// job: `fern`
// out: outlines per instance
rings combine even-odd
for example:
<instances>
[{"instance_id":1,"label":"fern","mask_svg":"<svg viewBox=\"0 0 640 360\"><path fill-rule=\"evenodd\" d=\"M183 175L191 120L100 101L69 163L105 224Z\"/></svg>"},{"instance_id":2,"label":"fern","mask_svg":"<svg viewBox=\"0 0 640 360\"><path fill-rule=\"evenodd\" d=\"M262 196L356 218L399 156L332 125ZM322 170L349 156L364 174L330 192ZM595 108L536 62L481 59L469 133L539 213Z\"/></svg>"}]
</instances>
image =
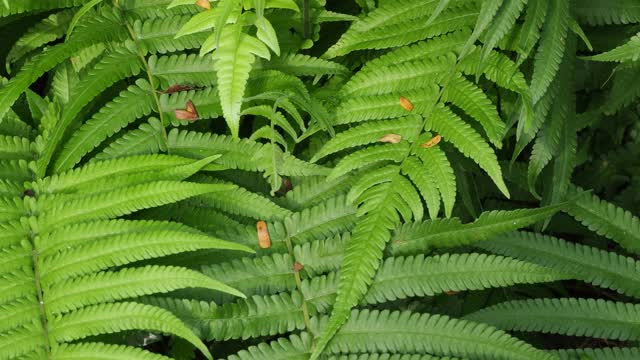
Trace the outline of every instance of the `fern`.
<instances>
[{"instance_id":1,"label":"fern","mask_svg":"<svg viewBox=\"0 0 640 360\"><path fill-rule=\"evenodd\" d=\"M638 5L633 0L402 0L398 1L196 0L1 0L0 33L4 34L0 55L8 70L0 78L0 320L0 359L163 359L176 358L380 360L475 359L637 359L638 264L635 258L638 228L638 113Z\"/></svg>"},{"instance_id":2,"label":"fern","mask_svg":"<svg viewBox=\"0 0 640 360\"><path fill-rule=\"evenodd\" d=\"M571 243L556 238L529 233L519 232L500 236L476 245L491 251L533 262L565 272L569 272L578 279L588 282L594 285L611 289L635 297L639 296L636 290L636 271L637 263L631 258L595 248Z\"/></svg>"},{"instance_id":3,"label":"fern","mask_svg":"<svg viewBox=\"0 0 640 360\"><path fill-rule=\"evenodd\" d=\"M111 222L107 232L102 219L110 219L142 209L172 202L205 192L224 190L218 186L180 182L212 160L210 159L167 176L167 181L158 181L140 176L145 170L158 171L168 162L188 163L188 159L157 156L151 158L125 158L108 163L96 163L51 177L46 177L26 182L22 189L26 195L5 195L2 199L10 212L2 220L4 225L25 224L14 229L12 238L3 238L2 247L7 257L3 257L2 284L9 292L2 299L3 317L13 313L12 322L2 329L4 335L0 348L0 357L7 358L38 354L48 357L55 355L63 357L80 350L79 345L59 346L63 344L95 335L135 329L143 329L175 334L194 344L206 355L210 356L206 346L174 315L160 308L124 301L145 294L160 293L186 287L201 287L243 295L235 289L191 270L164 266L124 267L136 261L196 249L230 249L249 251L244 247L210 237L184 227L159 231L153 223L130 220ZM111 347L98 343L85 343L94 351L104 348L114 355L126 356L133 351L125 347ZM103 187L82 187L86 184L98 184L107 177L123 188L116 190ZM82 226L82 237L74 239L67 237L78 226ZM44 149L35 147L39 157ZM149 352L140 352L141 356L150 356ZM170 229L170 222L163 226ZM24 316L35 318L33 322Z\"/></svg>"},{"instance_id":4,"label":"fern","mask_svg":"<svg viewBox=\"0 0 640 360\"><path fill-rule=\"evenodd\" d=\"M638 313L633 304L618 303L604 300L565 298L555 299L531 299L523 301L516 301L499 304L469 315L467 319L491 324L503 329L526 331L535 331L580 336L585 336L623 340L635 340L637 335L630 331L631 325L637 321L633 315ZM513 325L513 318L517 318L517 325Z\"/></svg>"},{"instance_id":5,"label":"fern","mask_svg":"<svg viewBox=\"0 0 640 360\"><path fill-rule=\"evenodd\" d=\"M617 242L622 246L627 249L635 252L640 241L637 237L639 233L638 228L640 225L640 220L627 211L601 200L596 196L585 197L578 201L575 205L568 209L569 213L576 218L593 231Z\"/></svg>"}]
</instances>

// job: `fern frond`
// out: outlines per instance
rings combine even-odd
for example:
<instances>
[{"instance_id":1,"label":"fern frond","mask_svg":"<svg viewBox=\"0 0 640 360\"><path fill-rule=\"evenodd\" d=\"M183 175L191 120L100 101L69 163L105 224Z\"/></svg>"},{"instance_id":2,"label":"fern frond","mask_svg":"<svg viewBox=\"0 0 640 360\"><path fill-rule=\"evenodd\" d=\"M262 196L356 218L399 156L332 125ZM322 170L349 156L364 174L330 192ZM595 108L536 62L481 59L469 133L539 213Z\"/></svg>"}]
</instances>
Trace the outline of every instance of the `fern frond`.
<instances>
[{"instance_id":1,"label":"fern frond","mask_svg":"<svg viewBox=\"0 0 640 360\"><path fill-rule=\"evenodd\" d=\"M7 55L6 59L7 69L11 65L30 52L37 49L46 44L62 37L63 37L73 16L73 11L69 10L64 10L50 15L33 26L23 35L18 39Z\"/></svg>"},{"instance_id":2,"label":"fern frond","mask_svg":"<svg viewBox=\"0 0 640 360\"><path fill-rule=\"evenodd\" d=\"M94 305L60 317L53 322L50 336L57 341L67 342L93 335L137 329L142 330L153 330L165 333L172 333L188 341L199 349L208 359L212 358L207 348L179 319L169 312L163 309L147 305L132 303L116 303L114 304Z\"/></svg>"},{"instance_id":3,"label":"fern frond","mask_svg":"<svg viewBox=\"0 0 640 360\"><path fill-rule=\"evenodd\" d=\"M335 125L350 124L369 120L392 119L399 119L404 117L416 119L416 116L406 116L406 110L399 106L399 94L395 93L389 94L348 97L342 101L336 110L336 114ZM429 87L412 90L402 91L402 95L411 101L414 106L415 113L424 113L433 102L437 95L437 86L430 86ZM386 133L399 133L391 130Z\"/></svg>"},{"instance_id":4,"label":"fern frond","mask_svg":"<svg viewBox=\"0 0 640 360\"><path fill-rule=\"evenodd\" d=\"M2 122L0 122L0 134L11 136L18 136L28 138L34 138L34 129L28 124L19 118L17 114L14 111L10 110L9 111Z\"/></svg>"},{"instance_id":5,"label":"fern frond","mask_svg":"<svg viewBox=\"0 0 640 360\"><path fill-rule=\"evenodd\" d=\"M5 116L9 109L22 93L37 79L44 73L57 65L79 50L90 45L95 42L124 40L126 35L118 25L121 19L116 15L112 13L107 13L102 16L97 16L88 21L76 31L81 35L76 35L69 41L52 47L30 59L13 78L9 81L7 85L0 90L0 123Z\"/></svg>"},{"instance_id":6,"label":"fern frond","mask_svg":"<svg viewBox=\"0 0 640 360\"><path fill-rule=\"evenodd\" d=\"M441 356L461 356L475 358L514 359L553 359L554 356L537 349L501 331L486 325L451 318L441 315L418 314L407 311L401 312L354 310L350 319L334 338L327 348L327 354L372 352L425 353ZM314 329L324 327L326 322L313 323Z\"/></svg>"},{"instance_id":7,"label":"fern frond","mask_svg":"<svg viewBox=\"0 0 640 360\"><path fill-rule=\"evenodd\" d=\"M573 1L572 9L580 21L590 25L628 24L640 22L640 9L633 0L590 0L586 1Z\"/></svg>"},{"instance_id":8,"label":"fern frond","mask_svg":"<svg viewBox=\"0 0 640 360\"><path fill-rule=\"evenodd\" d=\"M266 46L256 38L242 32L242 24L225 25L224 29L220 29L221 36L219 45L213 56L215 62L214 67L217 72L219 95L224 115L233 137L238 137L240 122L240 112L245 89L255 56L270 59L270 54Z\"/></svg>"},{"instance_id":9,"label":"fern frond","mask_svg":"<svg viewBox=\"0 0 640 360\"><path fill-rule=\"evenodd\" d=\"M147 122L140 125L137 129L127 132L113 142L101 152L95 156L95 160L103 160L112 159L135 155L146 154L155 154L167 150L166 141L164 134L164 127L159 119L151 117Z\"/></svg>"},{"instance_id":10,"label":"fern frond","mask_svg":"<svg viewBox=\"0 0 640 360\"><path fill-rule=\"evenodd\" d=\"M582 357L586 357L604 360L632 360L640 356L640 348L634 347L629 348L621 347L607 347L603 348L594 348L572 349L561 349L554 352L559 355L561 360L571 360Z\"/></svg>"},{"instance_id":11,"label":"fern frond","mask_svg":"<svg viewBox=\"0 0 640 360\"><path fill-rule=\"evenodd\" d=\"M53 285L48 293L47 309L54 314L64 313L75 310L79 307L159 293L166 293L178 289L190 287L197 287L226 292L233 295L243 297L242 293L229 286L195 271L183 268L175 267L147 266L138 268L128 268L118 271L108 271L75 278Z\"/></svg>"},{"instance_id":12,"label":"fern frond","mask_svg":"<svg viewBox=\"0 0 640 360\"><path fill-rule=\"evenodd\" d=\"M312 345L312 336L305 332L292 335L288 338L281 338L275 341L252 346L248 348L230 356L228 360L269 360L284 359L294 357L303 358L307 358L310 353L310 349Z\"/></svg>"},{"instance_id":13,"label":"fern frond","mask_svg":"<svg viewBox=\"0 0 640 360\"><path fill-rule=\"evenodd\" d=\"M482 213L478 219L471 223L463 224L457 219L432 220L419 223L410 223L402 225L394 234L390 249L391 253L395 255L401 255L428 252L431 248L452 247L465 245L478 241L492 238L498 235L534 224L551 216L562 209L567 204L561 204L535 209L522 209L510 211L493 211Z\"/></svg>"},{"instance_id":14,"label":"fern frond","mask_svg":"<svg viewBox=\"0 0 640 360\"><path fill-rule=\"evenodd\" d=\"M604 53L592 56L586 58L593 61L610 61L616 62L635 61L640 58L640 33L630 38L630 40L626 43L619 46L614 49Z\"/></svg>"},{"instance_id":15,"label":"fern frond","mask_svg":"<svg viewBox=\"0 0 640 360\"><path fill-rule=\"evenodd\" d=\"M11 15L19 14L27 12L35 12L51 10L61 8L73 7L82 5L85 0L49 0L45 1L31 0L24 0L26 1L15 2L11 2L8 7L0 6L0 17L5 17Z\"/></svg>"},{"instance_id":16,"label":"fern frond","mask_svg":"<svg viewBox=\"0 0 640 360\"><path fill-rule=\"evenodd\" d=\"M438 147L432 147L427 149L421 149L418 151L418 155L425 167L428 168L443 201L445 214L446 217L451 217L456 197L456 183L453 169L444 152Z\"/></svg>"},{"instance_id":17,"label":"fern frond","mask_svg":"<svg viewBox=\"0 0 640 360\"><path fill-rule=\"evenodd\" d=\"M300 312L302 299L295 291L293 295L282 294L261 297L255 296L235 304L226 304L212 310L209 316L211 320L207 322L208 333L204 335L206 340L215 340L244 339L261 336L280 334L296 330L304 329L304 322Z\"/></svg>"},{"instance_id":18,"label":"fern frond","mask_svg":"<svg viewBox=\"0 0 640 360\"><path fill-rule=\"evenodd\" d=\"M162 205L205 193L211 191L223 191L229 189L229 185L187 183L174 181L158 181L146 184L136 185L119 189L85 196L56 204L50 205L46 212L41 215L40 222L41 229L51 229L75 222L110 218L131 213L140 209ZM49 196L45 195L39 198L40 206L47 203Z\"/></svg>"},{"instance_id":19,"label":"fern frond","mask_svg":"<svg viewBox=\"0 0 640 360\"><path fill-rule=\"evenodd\" d=\"M444 91L442 97L443 101L452 103L463 110L470 116L482 125L491 143L499 149L502 145L502 139L505 133L505 125L501 119L496 109L492 103L482 90L459 74L451 79Z\"/></svg>"},{"instance_id":20,"label":"fern frond","mask_svg":"<svg viewBox=\"0 0 640 360\"><path fill-rule=\"evenodd\" d=\"M637 305L629 303L616 302L599 299L564 298L554 298L552 299L531 299L506 302L486 308L466 316L466 319L490 324L502 329L520 331L531 331L576 336L583 336L621 340L637 340L639 336L633 328L638 321L639 310Z\"/></svg>"},{"instance_id":21,"label":"fern frond","mask_svg":"<svg viewBox=\"0 0 640 360\"><path fill-rule=\"evenodd\" d=\"M201 86L211 86L216 84L217 80L213 66L214 62L212 58L207 56L199 56L196 54L181 54L177 55L171 55L159 56L153 55L149 57L148 62L150 71L159 81L161 88L165 89L176 84L187 84Z\"/></svg>"},{"instance_id":22,"label":"fern frond","mask_svg":"<svg viewBox=\"0 0 640 360\"><path fill-rule=\"evenodd\" d=\"M100 358L106 360L130 359L145 360L169 360L169 358L161 355L156 354L140 349L126 346L100 343L83 343L79 344L64 344L53 350L53 355L56 359L67 360L82 358L88 358L100 353Z\"/></svg>"},{"instance_id":23,"label":"fern frond","mask_svg":"<svg viewBox=\"0 0 640 360\"><path fill-rule=\"evenodd\" d=\"M541 30L543 26L547 12L549 2L545 0L529 0L527 3L527 9L524 21L518 37L517 50L519 57L518 63L522 62L529 57L529 55L538 41L541 35Z\"/></svg>"},{"instance_id":24,"label":"fern frond","mask_svg":"<svg viewBox=\"0 0 640 360\"><path fill-rule=\"evenodd\" d=\"M313 162L332 154L346 149L376 142L385 135L392 133L400 135L404 139L412 139L416 137L422 125L423 121L419 116L406 116L401 118L372 122L368 122L351 128L338 134L321 147L314 155L312 159ZM394 95L394 100L393 107L398 108L398 100Z\"/></svg>"},{"instance_id":25,"label":"fern frond","mask_svg":"<svg viewBox=\"0 0 640 360\"><path fill-rule=\"evenodd\" d=\"M40 236L36 237L35 241L39 247L42 256L48 256L60 251L70 249L76 246L90 244L91 242L115 236L125 235L129 233L142 234L146 232L156 232L169 231L177 234L182 232L189 233L201 234L201 232L180 223L165 221L139 220L98 220L100 221L85 222L64 226L58 229Z\"/></svg>"},{"instance_id":26,"label":"fern frond","mask_svg":"<svg viewBox=\"0 0 640 360\"><path fill-rule=\"evenodd\" d=\"M632 104L640 95L640 86L638 86L638 80L640 77L640 61L623 63L616 68L613 77L611 90L606 103L604 105L604 113L610 115L618 113L622 109Z\"/></svg>"},{"instance_id":27,"label":"fern frond","mask_svg":"<svg viewBox=\"0 0 640 360\"><path fill-rule=\"evenodd\" d=\"M409 153L410 147L408 142L404 141L397 144L383 144L367 147L352 153L342 158L334 168L328 177L330 181L360 168L372 165L381 162L401 162Z\"/></svg>"},{"instance_id":28,"label":"fern frond","mask_svg":"<svg viewBox=\"0 0 640 360\"><path fill-rule=\"evenodd\" d=\"M510 195L502 176L502 171L498 162L494 151L486 143L479 134L449 109L440 104L433 111L426 125L442 135L445 140L449 141L453 144L466 156L474 160L489 176L504 195L508 198Z\"/></svg>"},{"instance_id":29,"label":"fern frond","mask_svg":"<svg viewBox=\"0 0 640 360\"><path fill-rule=\"evenodd\" d=\"M201 46L207 36L206 32L197 33L181 37L176 39L175 35L192 16L178 16L180 15L141 20L139 19L134 21L131 27L132 31L144 52L158 53L162 54L190 49L195 49Z\"/></svg>"},{"instance_id":30,"label":"fern frond","mask_svg":"<svg viewBox=\"0 0 640 360\"><path fill-rule=\"evenodd\" d=\"M430 24L426 22L437 5L437 0L423 1L405 0L399 3L386 2L363 18L353 23L349 30L323 55L328 58L344 55L356 50L390 48L412 43L421 40L472 26L475 22L478 14L478 10L475 3L459 2L445 10Z\"/></svg>"},{"instance_id":31,"label":"fern frond","mask_svg":"<svg viewBox=\"0 0 640 360\"><path fill-rule=\"evenodd\" d=\"M486 250L531 262L563 272L572 274L573 278L585 281L594 285L614 290L620 293L635 297L640 297L638 286L640 279L638 275L639 262L631 258L596 248L578 244L574 244L554 237L532 233L522 232L515 232L494 237L490 240L481 242L474 245Z\"/></svg>"},{"instance_id":32,"label":"fern frond","mask_svg":"<svg viewBox=\"0 0 640 360\"><path fill-rule=\"evenodd\" d=\"M18 159L31 160L34 156L31 141L25 138L14 136L6 136L0 135L0 160L20 160Z\"/></svg>"},{"instance_id":33,"label":"fern frond","mask_svg":"<svg viewBox=\"0 0 640 360\"><path fill-rule=\"evenodd\" d=\"M504 0L498 9L494 19L492 21L483 35L483 40L484 44L482 49L481 60L478 67L481 71L484 65L484 61L498 44L514 26L524 7L528 2L528 0Z\"/></svg>"},{"instance_id":34,"label":"fern frond","mask_svg":"<svg viewBox=\"0 0 640 360\"><path fill-rule=\"evenodd\" d=\"M303 54L289 53L272 59L259 65L259 68L280 71L298 76L311 76L334 75L346 75L350 72L346 67L338 63L323 59Z\"/></svg>"},{"instance_id":35,"label":"fern frond","mask_svg":"<svg viewBox=\"0 0 640 360\"><path fill-rule=\"evenodd\" d=\"M220 264L204 266L201 269L202 273L212 278L217 279L224 278L226 284L235 288L243 292L246 296L275 294L279 292L295 290L295 281L293 276L292 261L291 257L287 254L276 254L252 259L244 257ZM300 258L296 255L296 259Z\"/></svg>"},{"instance_id":36,"label":"fern frond","mask_svg":"<svg viewBox=\"0 0 640 360\"><path fill-rule=\"evenodd\" d=\"M187 232L165 231L156 231L154 232L138 233L118 235L107 238L99 242L80 245L50 256L43 259L41 266L44 272L42 279L48 282L57 282L75 276L91 273L141 260L155 258L178 253L203 249L223 249L250 252L254 251L245 246L214 238L206 235ZM181 241L176 241L177 237Z\"/></svg>"},{"instance_id":37,"label":"fern frond","mask_svg":"<svg viewBox=\"0 0 640 360\"><path fill-rule=\"evenodd\" d=\"M403 174L406 174L411 180L419 191L427 206L430 217L434 219L437 218L440 208L440 202L441 196L438 190L438 184L432 176L424 171L425 165L420 161L414 157L407 158L402 165Z\"/></svg>"},{"instance_id":38,"label":"fern frond","mask_svg":"<svg viewBox=\"0 0 640 360\"><path fill-rule=\"evenodd\" d=\"M567 209L567 212L591 230L616 242L629 251L636 252L640 251L640 219L629 212L608 202L599 199L596 195L581 197L575 204Z\"/></svg>"},{"instance_id":39,"label":"fern frond","mask_svg":"<svg viewBox=\"0 0 640 360\"><path fill-rule=\"evenodd\" d=\"M318 239L331 237L341 233L349 231L353 226L355 219L356 210L346 198L345 196L337 196L317 205L292 214L281 221L275 223L270 226L270 233L274 242L283 242L290 241L296 244L303 244Z\"/></svg>"},{"instance_id":40,"label":"fern frond","mask_svg":"<svg viewBox=\"0 0 640 360\"><path fill-rule=\"evenodd\" d=\"M57 124L53 131L47 147L43 151L41 162L45 165L53 155L56 147L62 138L65 131L73 121L79 112L98 94L116 82L125 78L136 75L142 70L142 65L139 58L139 54L135 50L132 43L128 42L124 47L104 56L89 72L85 81L81 81L71 95L72 99L65 107ZM67 170L72 164L67 163L63 164L59 163L54 163L54 172L58 173Z\"/></svg>"},{"instance_id":41,"label":"fern frond","mask_svg":"<svg viewBox=\"0 0 640 360\"><path fill-rule=\"evenodd\" d=\"M565 43L567 38L569 27L569 0L560 0L550 2L548 18L545 22L541 39L534 63L534 70L531 85L531 89L533 104L537 103L547 90L553 79L557 75L565 50Z\"/></svg>"},{"instance_id":42,"label":"fern frond","mask_svg":"<svg viewBox=\"0 0 640 360\"><path fill-rule=\"evenodd\" d=\"M293 189L286 194L283 202L286 207L293 210L299 210L319 204L328 199L342 194L346 194L351 186L357 180L353 177L347 176L331 181L325 181L325 177L306 177L300 182L295 183Z\"/></svg>"},{"instance_id":43,"label":"fern frond","mask_svg":"<svg viewBox=\"0 0 640 360\"><path fill-rule=\"evenodd\" d=\"M269 199L259 194L251 192L243 188L235 186L231 183L221 181L205 176L199 176L194 180L214 184L225 184L229 186L229 190L217 193L208 193L189 200L191 204L204 205L212 209L217 209L230 214L243 216L259 220L276 220L291 215L291 212L286 209L279 206Z\"/></svg>"},{"instance_id":44,"label":"fern frond","mask_svg":"<svg viewBox=\"0 0 640 360\"><path fill-rule=\"evenodd\" d=\"M371 69L367 71L364 70L353 76L347 84L345 84L341 90L341 95L346 98L358 96L377 96L394 93L395 94L434 86L455 63L455 58L452 53L432 60L420 60L403 63L393 66Z\"/></svg>"},{"instance_id":45,"label":"fern frond","mask_svg":"<svg viewBox=\"0 0 640 360\"><path fill-rule=\"evenodd\" d=\"M369 304L386 302L414 296L431 296L448 291L459 291L484 289L494 287L504 287L516 284L547 282L568 279L570 275L545 268L541 266L523 262L514 259L474 253L468 254L447 254L426 258L422 255L411 257L388 258L381 266L375 277L373 282L363 301Z\"/></svg>"},{"instance_id":46,"label":"fern frond","mask_svg":"<svg viewBox=\"0 0 640 360\"><path fill-rule=\"evenodd\" d=\"M67 169L76 164L85 155L103 141L137 119L150 114L156 105L148 92L152 90L148 82L144 80L138 80L136 84L123 91L112 101L104 106L77 130L65 144L57 158L54 165L54 169Z\"/></svg>"}]
</instances>

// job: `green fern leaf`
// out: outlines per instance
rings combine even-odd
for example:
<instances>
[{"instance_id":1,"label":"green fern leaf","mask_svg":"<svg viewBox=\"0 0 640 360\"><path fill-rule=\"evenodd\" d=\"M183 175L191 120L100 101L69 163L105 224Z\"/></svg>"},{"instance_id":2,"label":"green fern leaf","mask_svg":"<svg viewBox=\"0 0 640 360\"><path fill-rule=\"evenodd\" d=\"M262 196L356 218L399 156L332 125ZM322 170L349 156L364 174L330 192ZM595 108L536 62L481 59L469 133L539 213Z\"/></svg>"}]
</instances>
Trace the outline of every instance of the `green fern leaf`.
<instances>
[{"instance_id":1,"label":"green fern leaf","mask_svg":"<svg viewBox=\"0 0 640 360\"><path fill-rule=\"evenodd\" d=\"M414 157L410 157L403 162L402 169L403 173L407 175L416 186L425 202L426 202L430 217L433 219L437 218L440 208L441 197L438 188L438 184L434 178L424 171L425 165Z\"/></svg>"},{"instance_id":2,"label":"green fern leaf","mask_svg":"<svg viewBox=\"0 0 640 360\"><path fill-rule=\"evenodd\" d=\"M159 308L141 304L131 303L117 303L113 304L96 305L84 308L70 314L62 316L54 321L50 335L54 340L67 342L83 338L87 336L126 330L153 330L166 333L172 333L188 341L198 348L208 359L212 358L207 348L181 321L168 311Z\"/></svg>"},{"instance_id":3,"label":"green fern leaf","mask_svg":"<svg viewBox=\"0 0 640 360\"><path fill-rule=\"evenodd\" d=\"M67 360L92 357L99 353L101 358L107 360L129 359L144 360L169 360L169 358L161 355L156 354L140 349L119 345L96 343L84 343L80 344L64 344L58 347L54 350L52 355L57 359L63 360Z\"/></svg>"},{"instance_id":4,"label":"green fern leaf","mask_svg":"<svg viewBox=\"0 0 640 360\"><path fill-rule=\"evenodd\" d=\"M553 359L554 355L548 354L487 325L453 319L442 315L416 314L418 313L361 310L353 312L351 318L327 348L327 354L353 353L387 351L399 353L428 353L441 356L460 356L476 358L515 359ZM326 322L314 323L314 328L322 328Z\"/></svg>"},{"instance_id":5,"label":"green fern leaf","mask_svg":"<svg viewBox=\"0 0 640 360\"><path fill-rule=\"evenodd\" d=\"M613 240L629 251L636 252L640 251L640 219L628 211L614 205L598 198L596 195L581 198L572 206L567 209L568 213L590 229L600 235Z\"/></svg>"},{"instance_id":6,"label":"green fern leaf","mask_svg":"<svg viewBox=\"0 0 640 360\"><path fill-rule=\"evenodd\" d=\"M233 137L238 137L240 122L240 110L246 86L255 56L270 59L269 51L262 42L242 32L242 23L233 25L226 25L221 31L220 43L213 55L218 81L219 94L224 115Z\"/></svg>"},{"instance_id":7,"label":"green fern leaf","mask_svg":"<svg viewBox=\"0 0 640 360\"><path fill-rule=\"evenodd\" d=\"M146 266L139 268L128 268L116 272L108 271L71 279L52 286L48 293L47 310L55 314L66 313L79 307L108 302L157 293L165 293L174 290L189 287L197 287L227 292L236 296L245 297L239 291L200 273L187 269L175 267Z\"/></svg>"},{"instance_id":8,"label":"green fern leaf","mask_svg":"<svg viewBox=\"0 0 640 360\"><path fill-rule=\"evenodd\" d=\"M447 84L442 96L442 100L446 102L450 102L464 110L469 115L481 124L492 144L498 148L502 147L502 139L505 133L505 126L492 102L487 97L482 90L466 79L462 75L454 76Z\"/></svg>"},{"instance_id":9,"label":"green fern leaf","mask_svg":"<svg viewBox=\"0 0 640 360\"><path fill-rule=\"evenodd\" d=\"M316 153L312 159L313 162L342 150L376 142L384 136L391 133L400 135L403 138L410 139L415 138L422 125L423 120L417 116L407 116L402 118L373 122L368 122L351 128L338 134L330 140ZM394 107L398 107L397 100L394 95Z\"/></svg>"},{"instance_id":10,"label":"green fern leaf","mask_svg":"<svg viewBox=\"0 0 640 360\"><path fill-rule=\"evenodd\" d=\"M529 57L529 55L538 41L541 35L541 29L544 23L547 12L549 2L546 0L528 0L527 5L527 9L524 21L518 37L517 50L519 59L517 64L520 64Z\"/></svg>"},{"instance_id":11,"label":"green fern leaf","mask_svg":"<svg viewBox=\"0 0 640 360\"><path fill-rule=\"evenodd\" d=\"M395 47L409 44L414 42L471 26L475 23L478 12L475 3L457 3L445 10L434 20L430 23L427 22L435 9L437 0L424 1L404 0L400 2L386 2L363 18L353 23L349 30L323 55L328 58L344 55L356 50L369 49L379 49Z\"/></svg>"},{"instance_id":12,"label":"green fern leaf","mask_svg":"<svg viewBox=\"0 0 640 360\"><path fill-rule=\"evenodd\" d=\"M556 352L562 360L570 360L582 357L606 360L632 360L640 356L640 348L634 347L635 348L615 347L608 347L604 348L594 348L572 349L565 349L557 350Z\"/></svg>"},{"instance_id":13,"label":"green fern leaf","mask_svg":"<svg viewBox=\"0 0 640 360\"><path fill-rule=\"evenodd\" d=\"M7 70L14 63L30 52L37 49L46 44L64 36L67 28L73 16L73 11L69 10L64 10L50 15L33 26L23 35L15 43L7 55L6 60Z\"/></svg>"},{"instance_id":14,"label":"green fern leaf","mask_svg":"<svg viewBox=\"0 0 640 360\"><path fill-rule=\"evenodd\" d=\"M328 181L337 178L362 167L373 165L379 162L385 162L389 161L394 162L400 162L407 156L410 149L408 142L401 142L397 144L384 144L367 147L342 158L338 164L334 168L328 177Z\"/></svg>"},{"instance_id":15,"label":"green fern leaf","mask_svg":"<svg viewBox=\"0 0 640 360\"><path fill-rule=\"evenodd\" d=\"M308 358L313 339L313 337L305 332L301 332L303 333L291 335L288 339L282 338L268 344L263 343L258 346L252 346L245 350L243 350L236 354L231 355L228 359L231 360L278 360L297 357L303 359Z\"/></svg>"},{"instance_id":16,"label":"green fern leaf","mask_svg":"<svg viewBox=\"0 0 640 360\"><path fill-rule=\"evenodd\" d=\"M65 144L60 153L57 157L54 166L55 169L62 170L67 169L76 164L81 158L109 136L114 134L135 120L151 113L155 106L153 99L149 91L152 91L148 82L142 80L138 80L137 85L130 86L127 90L121 92L119 96L109 103L78 129Z\"/></svg>"},{"instance_id":17,"label":"green fern leaf","mask_svg":"<svg viewBox=\"0 0 640 360\"><path fill-rule=\"evenodd\" d=\"M620 340L637 340L639 336L632 329L638 320L638 305L627 303L608 301L600 299L554 298L552 299L538 299L518 300L502 303L479 311L466 316L466 319L490 324L506 330L543 332L575 336L584 336Z\"/></svg>"},{"instance_id":18,"label":"green fern leaf","mask_svg":"<svg viewBox=\"0 0 640 360\"><path fill-rule=\"evenodd\" d=\"M620 293L635 297L640 297L638 269L640 264L634 259L596 248L572 243L552 237L538 234L522 232L513 232L474 245L487 250L531 262L563 272L570 273L575 278L602 287L614 290Z\"/></svg>"},{"instance_id":19,"label":"green fern leaf","mask_svg":"<svg viewBox=\"0 0 640 360\"><path fill-rule=\"evenodd\" d=\"M557 74L565 51L565 43L567 38L569 25L569 0L550 1L548 18L545 23L538 51L535 58L533 75L531 83L531 92L534 105L540 100Z\"/></svg>"},{"instance_id":20,"label":"green fern leaf","mask_svg":"<svg viewBox=\"0 0 640 360\"><path fill-rule=\"evenodd\" d=\"M640 22L640 10L634 0L599 0L575 1L572 2L572 9L580 20L590 25L626 24Z\"/></svg>"},{"instance_id":21,"label":"green fern leaf","mask_svg":"<svg viewBox=\"0 0 640 360\"><path fill-rule=\"evenodd\" d=\"M440 104L433 111L428 121L427 126L442 135L445 140L452 143L466 156L472 159L488 174L499 189L507 198L511 196L502 177L502 171L493 150L487 145L479 134L449 109Z\"/></svg>"},{"instance_id":22,"label":"green fern leaf","mask_svg":"<svg viewBox=\"0 0 640 360\"><path fill-rule=\"evenodd\" d=\"M124 134L95 156L95 160L103 160L112 159L141 154L154 154L167 149L163 131L164 127L157 118L150 118L148 122L140 125L138 129L133 130Z\"/></svg>"},{"instance_id":23,"label":"green fern leaf","mask_svg":"<svg viewBox=\"0 0 640 360\"><path fill-rule=\"evenodd\" d=\"M458 219L434 220L418 223L411 223L403 225L394 234L390 250L392 254L397 255L414 254L428 251L433 248L452 247L466 245L478 241L492 238L502 233L508 232L534 224L551 216L567 205L561 204L535 209L524 209L509 211L492 211L483 213L475 222L462 225Z\"/></svg>"}]
</instances>

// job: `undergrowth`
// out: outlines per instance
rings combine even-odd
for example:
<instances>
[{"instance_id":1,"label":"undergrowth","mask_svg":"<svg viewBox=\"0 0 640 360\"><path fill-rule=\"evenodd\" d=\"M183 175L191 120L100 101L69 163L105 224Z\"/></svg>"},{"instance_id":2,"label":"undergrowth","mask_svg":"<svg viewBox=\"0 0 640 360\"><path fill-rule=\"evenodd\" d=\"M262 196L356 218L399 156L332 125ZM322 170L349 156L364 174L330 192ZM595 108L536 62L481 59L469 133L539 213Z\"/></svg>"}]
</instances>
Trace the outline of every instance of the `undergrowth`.
<instances>
[{"instance_id":1,"label":"undergrowth","mask_svg":"<svg viewBox=\"0 0 640 360\"><path fill-rule=\"evenodd\" d=\"M1 0L0 5L0 55L6 64L0 86L0 359L169 359L222 358L236 360L640 359L640 111L640 5L634 0L259 0Z\"/></svg>"}]
</instances>

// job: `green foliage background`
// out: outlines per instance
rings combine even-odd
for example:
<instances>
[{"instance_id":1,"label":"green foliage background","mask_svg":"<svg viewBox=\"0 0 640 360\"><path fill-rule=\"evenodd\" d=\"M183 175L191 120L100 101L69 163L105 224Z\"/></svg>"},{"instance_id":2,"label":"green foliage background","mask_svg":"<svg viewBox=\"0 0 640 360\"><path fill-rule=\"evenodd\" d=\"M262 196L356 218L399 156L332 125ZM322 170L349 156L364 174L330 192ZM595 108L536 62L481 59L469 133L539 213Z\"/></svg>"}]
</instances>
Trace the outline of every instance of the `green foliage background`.
<instances>
[{"instance_id":1,"label":"green foliage background","mask_svg":"<svg viewBox=\"0 0 640 360\"><path fill-rule=\"evenodd\" d=\"M239 360L640 359L640 120L640 3L636 0L202 0L3 0L0 4L0 55L6 64L0 86L0 359L220 359Z\"/></svg>"}]
</instances>

